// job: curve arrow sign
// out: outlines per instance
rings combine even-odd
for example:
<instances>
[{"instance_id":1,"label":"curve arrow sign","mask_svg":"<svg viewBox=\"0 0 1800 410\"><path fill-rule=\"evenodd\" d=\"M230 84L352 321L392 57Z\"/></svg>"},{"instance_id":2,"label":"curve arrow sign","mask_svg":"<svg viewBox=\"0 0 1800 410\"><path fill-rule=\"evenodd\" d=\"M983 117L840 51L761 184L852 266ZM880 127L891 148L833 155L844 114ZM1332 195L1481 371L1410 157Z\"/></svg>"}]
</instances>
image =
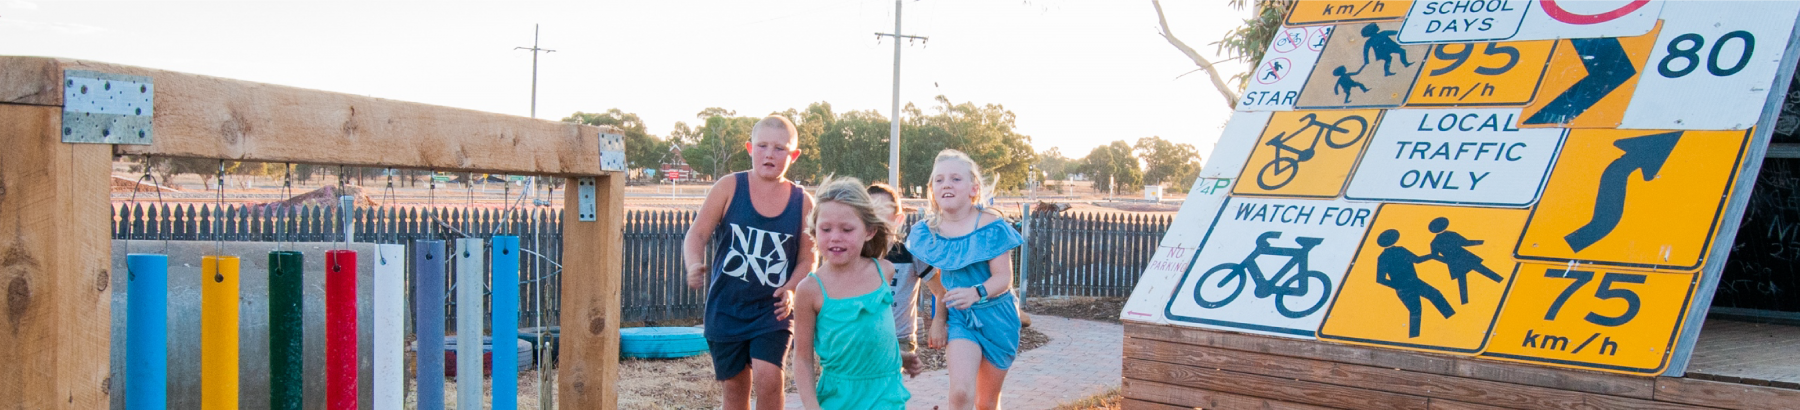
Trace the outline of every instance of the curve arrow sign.
<instances>
[{"instance_id":1,"label":"curve arrow sign","mask_svg":"<svg viewBox=\"0 0 1800 410\"><path fill-rule=\"evenodd\" d=\"M1604 238L1614 230L1622 218L1630 176L1633 172L1641 170L1641 178L1647 182L1654 179L1671 154L1681 135L1680 131L1621 139L1614 142L1615 146L1624 151L1623 155L1607 166L1600 176L1593 214L1590 222L1565 236L1565 240L1575 252L1579 252Z\"/></svg>"},{"instance_id":2,"label":"curve arrow sign","mask_svg":"<svg viewBox=\"0 0 1800 410\"><path fill-rule=\"evenodd\" d=\"M1570 122L1585 112L1610 93L1638 73L1617 38L1591 38L1587 39L1568 39L1581 59L1588 74L1522 122L1524 124L1562 124Z\"/></svg>"}]
</instances>

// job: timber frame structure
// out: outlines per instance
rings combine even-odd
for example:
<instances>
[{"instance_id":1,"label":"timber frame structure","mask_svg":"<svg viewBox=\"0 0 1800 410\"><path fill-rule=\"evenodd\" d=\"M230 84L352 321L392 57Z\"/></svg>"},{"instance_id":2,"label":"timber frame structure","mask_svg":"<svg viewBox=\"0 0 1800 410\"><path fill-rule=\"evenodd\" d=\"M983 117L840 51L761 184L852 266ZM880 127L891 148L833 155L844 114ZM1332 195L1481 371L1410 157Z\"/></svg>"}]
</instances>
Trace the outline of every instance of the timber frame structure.
<instances>
[{"instance_id":1,"label":"timber frame structure","mask_svg":"<svg viewBox=\"0 0 1800 410\"><path fill-rule=\"evenodd\" d=\"M614 408L617 401L623 189L626 175L603 169L601 133L618 133L605 128L113 64L57 58L0 56L0 237L0 349L0 407L27 409L88 409L108 407L111 296L110 175L114 156L138 155L557 176L567 179L570 188L590 177L595 183L596 219L583 222L577 212L564 212L565 279L561 310L565 317L557 402L564 408ZM66 70L149 77L156 88L151 145L63 143L64 87ZM564 207L578 210L578 195L567 195Z\"/></svg>"}]
</instances>

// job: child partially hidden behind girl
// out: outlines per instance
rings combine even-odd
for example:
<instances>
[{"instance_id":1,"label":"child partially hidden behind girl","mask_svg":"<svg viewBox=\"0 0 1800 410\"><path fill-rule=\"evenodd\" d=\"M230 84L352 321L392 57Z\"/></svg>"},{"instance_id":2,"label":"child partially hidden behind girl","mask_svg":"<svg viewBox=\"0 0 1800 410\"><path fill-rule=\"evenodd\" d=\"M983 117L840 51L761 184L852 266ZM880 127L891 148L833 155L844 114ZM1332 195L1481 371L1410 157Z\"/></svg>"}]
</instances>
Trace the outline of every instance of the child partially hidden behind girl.
<instances>
[{"instance_id":1,"label":"child partially hidden behind girl","mask_svg":"<svg viewBox=\"0 0 1800 410\"><path fill-rule=\"evenodd\" d=\"M936 277L947 291L936 306L928 341L934 349L948 345L946 361L950 378L949 408L958 410L974 408L993 409L1000 407L1000 395L1005 376L1018 352L1021 323L1017 305L1009 290L1013 274L1010 252L1022 243L1022 237L994 211L977 206L983 195L993 193L992 185L984 185L979 166L963 152L947 149L937 155L930 178L931 211L923 222L914 225L908 237L908 247L918 262L935 267L941 271Z\"/></svg>"},{"instance_id":2,"label":"child partially hidden behind girl","mask_svg":"<svg viewBox=\"0 0 1800 410\"><path fill-rule=\"evenodd\" d=\"M817 192L816 203L808 223L822 264L798 283L796 291L793 361L794 379L805 409L903 409L911 395L902 384L902 362L891 309L895 296L887 284L895 268L882 258L893 239L893 229L879 214L861 182L851 178L829 181Z\"/></svg>"}]
</instances>

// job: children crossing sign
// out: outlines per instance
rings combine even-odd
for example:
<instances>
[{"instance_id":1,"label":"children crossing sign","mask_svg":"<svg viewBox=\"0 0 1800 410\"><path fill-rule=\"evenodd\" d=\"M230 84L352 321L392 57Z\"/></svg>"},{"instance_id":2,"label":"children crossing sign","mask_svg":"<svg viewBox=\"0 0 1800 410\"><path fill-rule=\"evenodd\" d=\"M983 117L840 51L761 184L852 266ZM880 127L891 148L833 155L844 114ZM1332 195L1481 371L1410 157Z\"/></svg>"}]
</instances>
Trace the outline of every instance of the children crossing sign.
<instances>
[{"instance_id":1,"label":"children crossing sign","mask_svg":"<svg viewBox=\"0 0 1800 410\"><path fill-rule=\"evenodd\" d=\"M1775 120L1764 107L1779 107L1799 56L1791 55L1800 1L1674 2L1655 0L1462 0L1454 1L1302 1L1293 7L1195 186L1120 315L1125 320L1186 326L1638 375L1682 374L1708 295L1715 291L1735 229L1743 213Z\"/></svg>"}]
</instances>

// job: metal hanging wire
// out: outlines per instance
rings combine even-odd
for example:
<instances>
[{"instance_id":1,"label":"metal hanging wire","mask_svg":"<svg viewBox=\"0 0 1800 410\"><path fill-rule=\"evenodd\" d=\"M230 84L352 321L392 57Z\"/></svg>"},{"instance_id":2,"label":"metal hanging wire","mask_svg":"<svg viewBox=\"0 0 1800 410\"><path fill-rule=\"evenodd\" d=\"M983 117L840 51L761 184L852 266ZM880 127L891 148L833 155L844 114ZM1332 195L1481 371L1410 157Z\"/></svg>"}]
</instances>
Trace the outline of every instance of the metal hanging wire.
<instances>
[{"instance_id":1,"label":"metal hanging wire","mask_svg":"<svg viewBox=\"0 0 1800 410\"><path fill-rule=\"evenodd\" d=\"M165 206L161 193L161 185L158 184L152 173L153 161L153 156L148 155L140 156L144 173L133 185L132 190L132 194L128 201L126 210L128 213L134 209L138 208L136 200L137 194L143 187L143 181L149 180L157 195L157 208L162 208ZM168 244L167 232L160 232L157 234L164 237L164 253L167 254ZM126 255L130 254L130 247L132 240L128 238L125 242L124 248ZM156 211L153 209L149 215L154 215Z\"/></svg>"},{"instance_id":2,"label":"metal hanging wire","mask_svg":"<svg viewBox=\"0 0 1800 410\"><path fill-rule=\"evenodd\" d=\"M215 242L215 255L223 256L223 231L224 225L223 221L225 213L224 208L224 192L226 184L225 179L226 164L224 160L220 160L216 177L218 182L217 193L213 215L213 230L212 234Z\"/></svg>"},{"instance_id":3,"label":"metal hanging wire","mask_svg":"<svg viewBox=\"0 0 1800 410\"><path fill-rule=\"evenodd\" d=\"M292 198L293 181L292 176L293 167L292 163L284 163L284 170L282 194L283 199L274 203L274 208L270 213L276 223L276 251L282 251L284 240L289 239L287 226L292 220L292 206L286 202Z\"/></svg>"}]
</instances>

